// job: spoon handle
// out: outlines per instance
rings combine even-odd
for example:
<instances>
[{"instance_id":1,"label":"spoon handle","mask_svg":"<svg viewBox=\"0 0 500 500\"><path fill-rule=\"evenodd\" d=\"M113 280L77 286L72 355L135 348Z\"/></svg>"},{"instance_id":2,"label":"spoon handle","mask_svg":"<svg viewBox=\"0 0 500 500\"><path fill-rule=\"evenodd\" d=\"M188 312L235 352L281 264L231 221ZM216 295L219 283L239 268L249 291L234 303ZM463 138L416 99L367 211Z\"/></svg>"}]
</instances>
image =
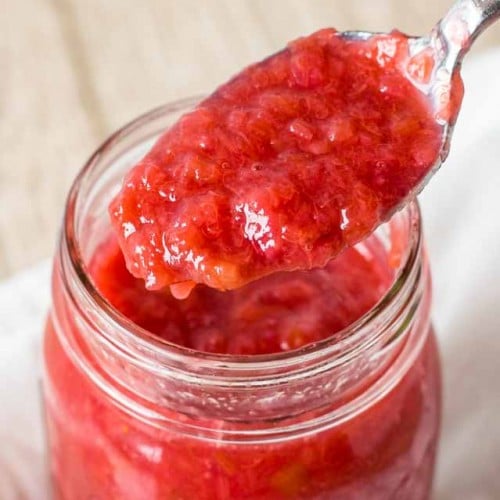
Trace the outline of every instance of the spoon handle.
<instances>
[{"instance_id":1,"label":"spoon handle","mask_svg":"<svg viewBox=\"0 0 500 500\"><path fill-rule=\"evenodd\" d=\"M480 18L476 28L471 36L473 40L483 31L490 25L492 24L500 18L500 0L472 0L477 9L480 16Z\"/></svg>"},{"instance_id":2,"label":"spoon handle","mask_svg":"<svg viewBox=\"0 0 500 500\"><path fill-rule=\"evenodd\" d=\"M457 0L446 14L439 22L433 31L432 37L436 46L442 50L443 59L447 59L450 66L453 66L459 63L470 48L474 40L489 26L500 18L500 0Z\"/></svg>"}]
</instances>

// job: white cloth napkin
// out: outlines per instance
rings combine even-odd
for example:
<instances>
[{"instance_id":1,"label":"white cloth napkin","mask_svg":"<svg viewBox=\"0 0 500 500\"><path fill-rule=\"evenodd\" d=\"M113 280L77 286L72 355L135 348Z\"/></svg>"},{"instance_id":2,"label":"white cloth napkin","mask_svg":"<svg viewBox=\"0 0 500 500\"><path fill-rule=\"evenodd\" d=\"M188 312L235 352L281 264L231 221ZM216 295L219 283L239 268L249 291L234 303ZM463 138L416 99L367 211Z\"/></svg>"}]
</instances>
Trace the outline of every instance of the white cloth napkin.
<instances>
[{"instance_id":1,"label":"white cloth napkin","mask_svg":"<svg viewBox=\"0 0 500 500\"><path fill-rule=\"evenodd\" d=\"M463 73L466 86L466 95L447 163L431 182L421 197L434 279L434 316L442 353L444 374L444 420L434 497L439 500L500 500L500 223L497 215L500 211L500 50L494 50L466 61ZM49 263L45 262L0 285L0 500L42 500L47 498L47 481L44 468L44 442L39 390L41 337L44 319L49 302Z\"/></svg>"}]
</instances>

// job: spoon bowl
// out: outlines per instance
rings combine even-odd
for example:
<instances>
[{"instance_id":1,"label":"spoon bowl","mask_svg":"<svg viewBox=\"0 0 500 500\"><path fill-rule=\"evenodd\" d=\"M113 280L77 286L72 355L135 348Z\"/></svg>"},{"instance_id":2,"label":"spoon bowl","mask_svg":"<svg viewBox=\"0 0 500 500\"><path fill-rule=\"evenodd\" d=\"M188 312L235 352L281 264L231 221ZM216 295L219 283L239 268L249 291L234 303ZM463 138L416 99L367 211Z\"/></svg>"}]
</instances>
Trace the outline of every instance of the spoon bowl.
<instances>
[{"instance_id":1,"label":"spoon bowl","mask_svg":"<svg viewBox=\"0 0 500 500\"><path fill-rule=\"evenodd\" d=\"M437 122L442 128L442 143L438 159L413 194L420 192L448 155L454 125L457 117L459 103L463 92L461 81L458 76L463 58L479 35L488 27L500 18L500 0L457 0L427 36L419 37L408 37L408 55L406 60L402 61L408 78L429 100ZM346 31L341 33L341 37L355 41L369 41L372 36L382 34L363 31ZM461 97L455 102L457 93Z\"/></svg>"}]
</instances>

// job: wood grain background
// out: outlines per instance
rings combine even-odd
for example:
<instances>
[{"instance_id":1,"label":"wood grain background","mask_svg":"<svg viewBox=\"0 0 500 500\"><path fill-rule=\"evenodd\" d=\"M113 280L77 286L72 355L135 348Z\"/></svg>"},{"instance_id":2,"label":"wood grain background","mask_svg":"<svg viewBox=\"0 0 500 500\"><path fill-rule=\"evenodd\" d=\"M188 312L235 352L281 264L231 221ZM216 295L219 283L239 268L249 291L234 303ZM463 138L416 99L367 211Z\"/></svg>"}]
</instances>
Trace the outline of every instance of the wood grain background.
<instances>
[{"instance_id":1,"label":"wood grain background","mask_svg":"<svg viewBox=\"0 0 500 500\"><path fill-rule=\"evenodd\" d=\"M340 29L388 30L394 27L413 34L426 33L444 12L452 0L87 0L0 0L0 278L51 254L54 248L66 193L73 178L84 161L105 137L118 127L144 111L171 100L208 91L243 66L279 49L290 39L326 26L334 26ZM485 34L473 51L478 52L488 46L500 45L500 29L493 29Z\"/></svg>"}]
</instances>

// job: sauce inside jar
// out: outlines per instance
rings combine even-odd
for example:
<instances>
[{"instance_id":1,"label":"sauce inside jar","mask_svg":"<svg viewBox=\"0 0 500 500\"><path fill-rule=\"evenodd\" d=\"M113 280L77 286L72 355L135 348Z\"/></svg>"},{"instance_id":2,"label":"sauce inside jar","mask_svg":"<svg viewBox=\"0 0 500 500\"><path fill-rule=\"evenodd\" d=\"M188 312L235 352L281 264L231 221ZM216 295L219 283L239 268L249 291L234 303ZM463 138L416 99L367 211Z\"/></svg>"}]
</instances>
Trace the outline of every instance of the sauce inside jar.
<instances>
[{"instance_id":1,"label":"sauce inside jar","mask_svg":"<svg viewBox=\"0 0 500 500\"><path fill-rule=\"evenodd\" d=\"M308 271L281 272L272 274L234 290L224 292L202 285L197 286L186 300L179 300L171 296L168 290L152 291L145 289L143 280L133 277L126 268L124 258L114 236L110 237L97 248L90 265L90 274L102 295L117 309L136 324L170 342L201 351L225 354L266 354L296 349L313 342L327 338L352 324L372 308L388 289L393 279L393 271L377 258L374 252L383 253L380 243L372 238L369 245L349 248L326 266Z\"/></svg>"}]
</instances>

